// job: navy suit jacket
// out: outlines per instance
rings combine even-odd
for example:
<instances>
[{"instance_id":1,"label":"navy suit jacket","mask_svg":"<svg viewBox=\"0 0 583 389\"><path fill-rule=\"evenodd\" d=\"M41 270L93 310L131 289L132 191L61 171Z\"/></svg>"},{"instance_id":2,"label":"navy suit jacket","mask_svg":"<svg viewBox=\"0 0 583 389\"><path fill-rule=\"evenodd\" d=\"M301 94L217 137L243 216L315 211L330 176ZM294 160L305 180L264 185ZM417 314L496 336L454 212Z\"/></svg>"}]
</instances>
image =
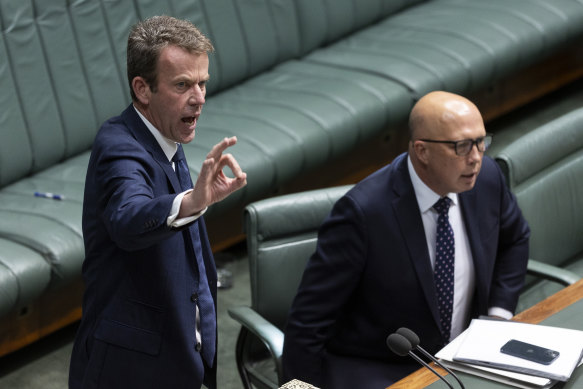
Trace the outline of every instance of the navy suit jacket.
<instances>
[{"instance_id":1,"label":"navy suit jacket","mask_svg":"<svg viewBox=\"0 0 583 389\"><path fill-rule=\"evenodd\" d=\"M196 260L185 244L183 231L171 228L166 224L173 200L181 190L176 174L156 140L131 105L119 116L104 123L95 139L87 173L83 211L83 228L86 256L83 266L83 275L86 286L83 303L83 315L72 353L69 384L73 388L196 388L201 387L205 368L195 347L195 298L198 282L198 273ZM216 305L216 270L203 219L198 218L200 237L207 276L213 297ZM208 368L205 377L207 387L216 388L216 356L213 368Z\"/></svg>"},{"instance_id":2,"label":"navy suit jacket","mask_svg":"<svg viewBox=\"0 0 583 389\"><path fill-rule=\"evenodd\" d=\"M385 387L416 368L410 359L397 356L387 349L386 337L401 327L408 327L420 336L422 346L434 353L447 343L441 336L436 291L421 216L407 167L407 154L402 154L391 163L360 182L338 201L320 229L316 251L308 263L291 310L286 330L283 354L285 379L297 378L322 388ZM473 316L487 314L488 308L494 305L514 312L526 271L529 229L496 163L488 157L484 157L480 174L473 189L458 195L475 267L475 294L466 298L473 299Z\"/></svg>"}]
</instances>

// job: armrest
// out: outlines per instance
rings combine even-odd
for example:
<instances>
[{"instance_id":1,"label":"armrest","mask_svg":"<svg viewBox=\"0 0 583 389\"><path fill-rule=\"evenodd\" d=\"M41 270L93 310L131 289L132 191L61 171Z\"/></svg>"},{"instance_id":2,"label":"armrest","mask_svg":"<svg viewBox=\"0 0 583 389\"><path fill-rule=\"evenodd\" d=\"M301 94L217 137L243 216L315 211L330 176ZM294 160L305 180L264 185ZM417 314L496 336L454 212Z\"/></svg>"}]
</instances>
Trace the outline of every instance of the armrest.
<instances>
[{"instance_id":1,"label":"armrest","mask_svg":"<svg viewBox=\"0 0 583 389\"><path fill-rule=\"evenodd\" d=\"M256 312L249 307L243 306L230 308L229 307L228 312L231 317L242 325L246 329L258 337L265 345L271 354L277 369L278 377L282 377L282 364L281 359L283 350L284 334L281 330L269 322Z\"/></svg>"},{"instance_id":2,"label":"armrest","mask_svg":"<svg viewBox=\"0 0 583 389\"><path fill-rule=\"evenodd\" d=\"M558 282L565 285L570 285L580 280L581 278L579 275L571 271L555 266L544 263L533 259L529 259L528 263L527 268L528 273L547 279Z\"/></svg>"}]
</instances>

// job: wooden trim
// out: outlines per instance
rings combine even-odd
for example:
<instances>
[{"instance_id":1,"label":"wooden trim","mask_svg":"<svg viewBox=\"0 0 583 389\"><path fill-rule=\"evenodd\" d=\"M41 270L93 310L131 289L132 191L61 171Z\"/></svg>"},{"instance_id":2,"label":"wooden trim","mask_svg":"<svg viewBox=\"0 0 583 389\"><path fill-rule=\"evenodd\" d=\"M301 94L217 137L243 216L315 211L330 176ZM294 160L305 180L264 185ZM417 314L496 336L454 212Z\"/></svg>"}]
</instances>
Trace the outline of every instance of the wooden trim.
<instances>
[{"instance_id":1,"label":"wooden trim","mask_svg":"<svg viewBox=\"0 0 583 389\"><path fill-rule=\"evenodd\" d=\"M2 317L0 321L0 356L3 356L28 345L68 325L77 321L81 318L81 303L83 291L83 286L81 278L65 287L59 287L45 293L38 299L30 304Z\"/></svg>"}]
</instances>

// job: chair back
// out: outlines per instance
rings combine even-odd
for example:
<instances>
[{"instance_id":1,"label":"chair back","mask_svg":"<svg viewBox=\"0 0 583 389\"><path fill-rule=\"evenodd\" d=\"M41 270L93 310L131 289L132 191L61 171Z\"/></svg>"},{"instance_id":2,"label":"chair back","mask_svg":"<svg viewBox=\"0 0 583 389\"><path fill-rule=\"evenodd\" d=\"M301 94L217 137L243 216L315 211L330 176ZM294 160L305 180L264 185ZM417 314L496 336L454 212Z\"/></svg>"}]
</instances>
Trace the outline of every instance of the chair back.
<instances>
[{"instance_id":1,"label":"chair back","mask_svg":"<svg viewBox=\"0 0 583 389\"><path fill-rule=\"evenodd\" d=\"M524 135L500 151L496 158L507 177L510 188L515 193L520 207L531 229L530 257L539 261L562 267L572 258L583 253L583 109L577 109Z\"/></svg>"},{"instance_id":2,"label":"chair back","mask_svg":"<svg viewBox=\"0 0 583 389\"><path fill-rule=\"evenodd\" d=\"M244 213L249 263L251 292L251 307L263 317L283 331L287 320L289 309L297 291L306 263L315 250L318 229L334 204L352 185L343 186L314 190L275 197L253 203L247 206Z\"/></svg>"},{"instance_id":3,"label":"chair back","mask_svg":"<svg viewBox=\"0 0 583 389\"><path fill-rule=\"evenodd\" d=\"M533 260L569 271L578 276L583 276L583 109L578 109L556 119L522 136L499 151L496 159L507 178L508 185L516 196L519 205L531 229L530 248L529 256ZM526 286L519 301L517 313L526 308L560 290L561 284L528 276L526 282ZM529 269L534 262L530 260Z\"/></svg>"}]
</instances>

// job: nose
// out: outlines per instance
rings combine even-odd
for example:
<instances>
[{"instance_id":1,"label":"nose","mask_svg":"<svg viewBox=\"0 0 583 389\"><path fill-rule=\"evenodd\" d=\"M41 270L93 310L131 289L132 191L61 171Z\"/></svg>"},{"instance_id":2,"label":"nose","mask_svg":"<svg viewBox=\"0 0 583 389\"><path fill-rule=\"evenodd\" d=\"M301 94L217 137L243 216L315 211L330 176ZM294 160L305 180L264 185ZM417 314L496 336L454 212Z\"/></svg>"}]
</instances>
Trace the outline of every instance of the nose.
<instances>
[{"instance_id":1,"label":"nose","mask_svg":"<svg viewBox=\"0 0 583 389\"><path fill-rule=\"evenodd\" d=\"M203 105L205 102L205 91L197 84L195 84L191 89L191 93L188 101L190 105Z\"/></svg>"}]
</instances>

